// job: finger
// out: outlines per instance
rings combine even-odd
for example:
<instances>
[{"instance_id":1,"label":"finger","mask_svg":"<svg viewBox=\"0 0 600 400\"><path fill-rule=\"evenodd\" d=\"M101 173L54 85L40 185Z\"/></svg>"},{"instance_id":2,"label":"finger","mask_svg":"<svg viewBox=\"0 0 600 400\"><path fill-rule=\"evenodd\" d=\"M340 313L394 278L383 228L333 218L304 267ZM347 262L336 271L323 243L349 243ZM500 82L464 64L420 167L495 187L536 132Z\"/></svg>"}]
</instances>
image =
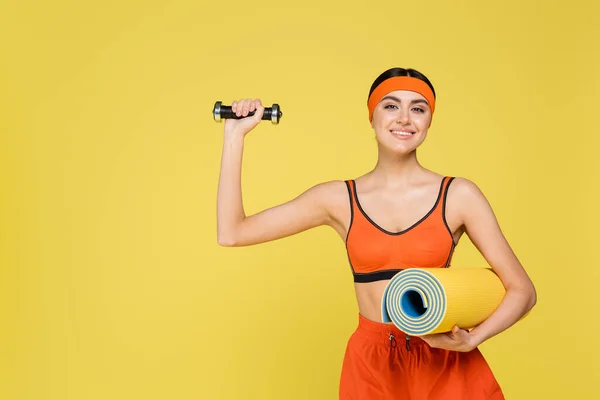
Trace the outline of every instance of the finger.
<instances>
[{"instance_id":1,"label":"finger","mask_svg":"<svg viewBox=\"0 0 600 400\"><path fill-rule=\"evenodd\" d=\"M255 101L251 101L249 105L249 112L255 111L256 107L256 105Z\"/></svg>"},{"instance_id":2,"label":"finger","mask_svg":"<svg viewBox=\"0 0 600 400\"><path fill-rule=\"evenodd\" d=\"M239 100L238 102L237 100L232 102L232 112L236 115L238 115L239 108Z\"/></svg>"},{"instance_id":3,"label":"finger","mask_svg":"<svg viewBox=\"0 0 600 400\"><path fill-rule=\"evenodd\" d=\"M452 335L453 339L458 340L462 339L461 338L461 334L460 329L459 327L455 325L452 330Z\"/></svg>"},{"instance_id":4,"label":"finger","mask_svg":"<svg viewBox=\"0 0 600 400\"><path fill-rule=\"evenodd\" d=\"M248 115L250 103L251 103L251 99L245 99L243 103L243 109L242 114L244 117Z\"/></svg>"},{"instance_id":5,"label":"finger","mask_svg":"<svg viewBox=\"0 0 600 400\"><path fill-rule=\"evenodd\" d=\"M243 107L244 101L245 100L241 99L238 101L238 105L236 115L239 116L237 117L242 116L243 112Z\"/></svg>"}]
</instances>

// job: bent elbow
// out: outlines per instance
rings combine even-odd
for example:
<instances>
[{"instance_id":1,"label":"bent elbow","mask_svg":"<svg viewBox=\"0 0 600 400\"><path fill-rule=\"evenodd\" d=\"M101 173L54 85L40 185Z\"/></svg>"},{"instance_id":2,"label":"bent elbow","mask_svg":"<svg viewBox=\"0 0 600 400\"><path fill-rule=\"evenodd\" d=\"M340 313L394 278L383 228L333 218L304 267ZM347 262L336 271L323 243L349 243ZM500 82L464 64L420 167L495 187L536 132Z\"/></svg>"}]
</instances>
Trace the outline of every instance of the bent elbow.
<instances>
[{"instance_id":1,"label":"bent elbow","mask_svg":"<svg viewBox=\"0 0 600 400\"><path fill-rule=\"evenodd\" d=\"M217 236L217 241L220 246L225 247L235 247L237 244L233 236L231 235L227 235L220 233Z\"/></svg>"},{"instance_id":2,"label":"bent elbow","mask_svg":"<svg viewBox=\"0 0 600 400\"><path fill-rule=\"evenodd\" d=\"M537 302L537 293L535 287L531 281L526 286L522 287L519 291L522 299L523 305L525 308L525 313L529 313L536 304Z\"/></svg>"},{"instance_id":3,"label":"bent elbow","mask_svg":"<svg viewBox=\"0 0 600 400\"><path fill-rule=\"evenodd\" d=\"M218 244L222 247L236 247L236 243L234 241L228 240L218 240Z\"/></svg>"},{"instance_id":4,"label":"bent elbow","mask_svg":"<svg viewBox=\"0 0 600 400\"><path fill-rule=\"evenodd\" d=\"M535 287L531 281L517 286L511 286L506 290L511 292L520 299L519 301L524 310L525 313L529 313L532 308L536 305L537 301L537 293Z\"/></svg>"},{"instance_id":5,"label":"bent elbow","mask_svg":"<svg viewBox=\"0 0 600 400\"><path fill-rule=\"evenodd\" d=\"M222 247L235 247L235 246L234 242L226 240L220 239L216 242Z\"/></svg>"},{"instance_id":6,"label":"bent elbow","mask_svg":"<svg viewBox=\"0 0 600 400\"><path fill-rule=\"evenodd\" d=\"M535 288L533 284L531 286L529 300L529 310L531 310L537 303L537 293Z\"/></svg>"}]
</instances>

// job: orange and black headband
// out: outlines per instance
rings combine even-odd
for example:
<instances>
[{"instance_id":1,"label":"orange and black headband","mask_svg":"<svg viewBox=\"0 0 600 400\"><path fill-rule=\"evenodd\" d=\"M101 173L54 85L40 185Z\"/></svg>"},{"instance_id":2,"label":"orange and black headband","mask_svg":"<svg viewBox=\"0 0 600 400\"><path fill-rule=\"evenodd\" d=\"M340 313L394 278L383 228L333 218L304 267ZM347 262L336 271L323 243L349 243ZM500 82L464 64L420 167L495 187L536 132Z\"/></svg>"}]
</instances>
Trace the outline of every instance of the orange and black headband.
<instances>
[{"instance_id":1,"label":"orange and black headband","mask_svg":"<svg viewBox=\"0 0 600 400\"><path fill-rule=\"evenodd\" d=\"M369 121L372 121L373 112L376 106L385 95L396 90L403 90L412 91L420 94L426 99L433 115L435 107L435 97L433 92L429 86L423 81L417 78L406 76L398 76L387 79L377 86L369 97L368 101Z\"/></svg>"}]
</instances>

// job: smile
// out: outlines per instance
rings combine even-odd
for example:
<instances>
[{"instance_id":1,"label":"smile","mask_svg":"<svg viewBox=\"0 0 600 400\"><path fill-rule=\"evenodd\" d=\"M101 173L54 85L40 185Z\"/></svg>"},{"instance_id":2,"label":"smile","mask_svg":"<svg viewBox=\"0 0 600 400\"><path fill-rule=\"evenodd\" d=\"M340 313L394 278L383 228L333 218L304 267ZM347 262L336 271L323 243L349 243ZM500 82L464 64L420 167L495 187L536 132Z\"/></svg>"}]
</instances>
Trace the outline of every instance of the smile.
<instances>
[{"instance_id":1,"label":"smile","mask_svg":"<svg viewBox=\"0 0 600 400\"><path fill-rule=\"evenodd\" d=\"M408 137L412 136L415 132L410 132L395 130L391 130L390 132L395 135L399 136L403 136Z\"/></svg>"}]
</instances>

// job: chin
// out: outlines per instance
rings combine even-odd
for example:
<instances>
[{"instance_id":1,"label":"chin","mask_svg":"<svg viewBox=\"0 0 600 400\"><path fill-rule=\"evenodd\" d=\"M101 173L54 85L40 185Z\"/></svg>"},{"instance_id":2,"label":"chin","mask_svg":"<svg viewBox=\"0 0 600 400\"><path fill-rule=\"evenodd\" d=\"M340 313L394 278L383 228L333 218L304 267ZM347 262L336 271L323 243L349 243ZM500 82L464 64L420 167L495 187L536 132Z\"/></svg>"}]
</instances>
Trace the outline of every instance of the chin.
<instances>
[{"instance_id":1,"label":"chin","mask_svg":"<svg viewBox=\"0 0 600 400\"><path fill-rule=\"evenodd\" d=\"M415 137L405 141L399 141L393 138L386 138L386 140L380 142L380 145L387 151L400 155L404 154L408 154L416 150L420 146L422 142Z\"/></svg>"},{"instance_id":2,"label":"chin","mask_svg":"<svg viewBox=\"0 0 600 400\"><path fill-rule=\"evenodd\" d=\"M392 150L392 152L394 155L401 156L406 156L416 151L416 148L412 147L414 148L400 149L396 149Z\"/></svg>"},{"instance_id":3,"label":"chin","mask_svg":"<svg viewBox=\"0 0 600 400\"><path fill-rule=\"evenodd\" d=\"M392 155L401 156L409 155L417 149L414 145L410 146L390 146L386 144L385 143L382 147L385 151L386 152Z\"/></svg>"}]
</instances>

